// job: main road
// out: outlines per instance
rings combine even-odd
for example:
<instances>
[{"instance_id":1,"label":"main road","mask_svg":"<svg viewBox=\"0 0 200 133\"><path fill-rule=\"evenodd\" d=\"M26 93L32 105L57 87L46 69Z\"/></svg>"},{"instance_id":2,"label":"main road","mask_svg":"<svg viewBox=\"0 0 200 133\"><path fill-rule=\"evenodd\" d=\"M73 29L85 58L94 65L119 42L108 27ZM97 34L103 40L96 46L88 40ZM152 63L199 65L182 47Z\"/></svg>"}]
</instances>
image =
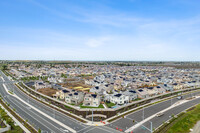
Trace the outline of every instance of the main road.
<instances>
[{"instance_id":1,"label":"main road","mask_svg":"<svg viewBox=\"0 0 200 133\"><path fill-rule=\"evenodd\" d=\"M4 100L8 103L9 103L11 108L15 109L17 114L25 120L27 120L32 126L38 130L39 129L40 129L44 132L49 133L60 133L69 132L88 133L115 133L119 132L109 127L105 127L103 128L96 126L90 126L83 124L78 121L59 112L37 101L30 97L25 94L14 85L12 81L11 81L4 75L2 71L0 71L0 77L1 75L0 82L0 93ZM5 90L7 89L14 92L14 93L17 97L11 95Z\"/></svg>"},{"instance_id":2,"label":"main road","mask_svg":"<svg viewBox=\"0 0 200 133\"><path fill-rule=\"evenodd\" d=\"M153 115L163 110L168 108L172 105L179 101L177 98L173 98L173 99L161 102L145 108L141 109L126 116L124 117L126 118L121 118L107 125L109 127L116 129L116 127L123 130L124 131L130 128L139 122L140 122ZM154 123L153 124L153 128L155 128L155 129L161 125L164 122L170 119L170 117L173 113L175 115L196 104L200 103L200 98L198 98L180 105L166 111L163 116L159 117L155 117L148 121L144 123L144 125L137 128L132 131L135 133L150 133L144 126L145 126L150 129L150 122ZM185 99L192 96L199 95L200 93L200 91L198 91L193 93L184 95L182 99Z\"/></svg>"}]
</instances>

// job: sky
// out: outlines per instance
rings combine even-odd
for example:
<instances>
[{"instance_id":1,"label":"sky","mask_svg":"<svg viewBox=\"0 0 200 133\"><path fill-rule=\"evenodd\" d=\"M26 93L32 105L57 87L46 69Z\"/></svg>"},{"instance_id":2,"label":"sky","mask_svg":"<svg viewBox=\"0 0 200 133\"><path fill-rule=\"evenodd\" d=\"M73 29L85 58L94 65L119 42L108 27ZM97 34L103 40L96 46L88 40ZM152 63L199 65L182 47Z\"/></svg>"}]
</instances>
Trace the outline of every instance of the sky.
<instances>
[{"instance_id":1,"label":"sky","mask_svg":"<svg viewBox=\"0 0 200 133\"><path fill-rule=\"evenodd\" d=\"M0 60L67 60L100 61L200 61L200 0L0 0Z\"/></svg>"}]
</instances>

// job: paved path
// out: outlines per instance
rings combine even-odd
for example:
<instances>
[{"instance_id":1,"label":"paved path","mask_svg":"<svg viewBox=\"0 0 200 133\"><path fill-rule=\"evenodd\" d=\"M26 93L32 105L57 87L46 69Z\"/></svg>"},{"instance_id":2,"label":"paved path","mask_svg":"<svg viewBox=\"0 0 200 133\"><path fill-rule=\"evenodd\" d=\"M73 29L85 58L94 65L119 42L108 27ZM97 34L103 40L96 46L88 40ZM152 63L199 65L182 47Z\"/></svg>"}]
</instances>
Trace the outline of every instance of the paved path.
<instances>
[{"instance_id":1,"label":"paved path","mask_svg":"<svg viewBox=\"0 0 200 133\"><path fill-rule=\"evenodd\" d=\"M200 133L200 121L198 121L194 127L192 132L190 133Z\"/></svg>"}]
</instances>

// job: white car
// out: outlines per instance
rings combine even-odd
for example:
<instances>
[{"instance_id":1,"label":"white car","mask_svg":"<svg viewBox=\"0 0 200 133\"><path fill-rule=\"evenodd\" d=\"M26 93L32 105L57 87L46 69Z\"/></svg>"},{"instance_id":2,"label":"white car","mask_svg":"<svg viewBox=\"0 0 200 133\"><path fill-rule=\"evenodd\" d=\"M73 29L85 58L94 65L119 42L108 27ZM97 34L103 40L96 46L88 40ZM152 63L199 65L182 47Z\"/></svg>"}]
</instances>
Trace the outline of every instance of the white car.
<instances>
[{"instance_id":1,"label":"white car","mask_svg":"<svg viewBox=\"0 0 200 133\"><path fill-rule=\"evenodd\" d=\"M178 100L182 99L182 96L178 96L177 98Z\"/></svg>"},{"instance_id":2,"label":"white car","mask_svg":"<svg viewBox=\"0 0 200 133\"><path fill-rule=\"evenodd\" d=\"M165 114L161 112L162 113L159 113L155 116L160 117Z\"/></svg>"}]
</instances>

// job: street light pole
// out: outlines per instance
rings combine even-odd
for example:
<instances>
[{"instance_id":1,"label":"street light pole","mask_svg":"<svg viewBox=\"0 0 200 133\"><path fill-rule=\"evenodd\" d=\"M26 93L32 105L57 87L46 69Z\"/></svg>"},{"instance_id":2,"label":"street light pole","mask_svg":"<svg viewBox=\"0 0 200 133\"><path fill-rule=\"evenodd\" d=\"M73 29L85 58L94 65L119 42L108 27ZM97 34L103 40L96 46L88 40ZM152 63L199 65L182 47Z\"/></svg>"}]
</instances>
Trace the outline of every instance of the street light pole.
<instances>
[{"instance_id":1,"label":"street light pole","mask_svg":"<svg viewBox=\"0 0 200 133\"><path fill-rule=\"evenodd\" d=\"M171 99L171 107L172 105L172 97ZM172 89L171 91L171 97L172 95Z\"/></svg>"},{"instance_id":2,"label":"street light pole","mask_svg":"<svg viewBox=\"0 0 200 133\"><path fill-rule=\"evenodd\" d=\"M153 133L153 131L152 122L150 120L151 125L151 129L150 127L151 133Z\"/></svg>"},{"instance_id":3,"label":"street light pole","mask_svg":"<svg viewBox=\"0 0 200 133\"><path fill-rule=\"evenodd\" d=\"M144 106L143 108L143 121L144 119Z\"/></svg>"},{"instance_id":4,"label":"street light pole","mask_svg":"<svg viewBox=\"0 0 200 133\"><path fill-rule=\"evenodd\" d=\"M55 117L55 108L54 110L54 119Z\"/></svg>"},{"instance_id":5,"label":"street light pole","mask_svg":"<svg viewBox=\"0 0 200 133\"><path fill-rule=\"evenodd\" d=\"M29 94L28 96L28 104L29 102Z\"/></svg>"},{"instance_id":6,"label":"street light pole","mask_svg":"<svg viewBox=\"0 0 200 133\"><path fill-rule=\"evenodd\" d=\"M93 107L92 109L92 125L93 123Z\"/></svg>"}]
</instances>

